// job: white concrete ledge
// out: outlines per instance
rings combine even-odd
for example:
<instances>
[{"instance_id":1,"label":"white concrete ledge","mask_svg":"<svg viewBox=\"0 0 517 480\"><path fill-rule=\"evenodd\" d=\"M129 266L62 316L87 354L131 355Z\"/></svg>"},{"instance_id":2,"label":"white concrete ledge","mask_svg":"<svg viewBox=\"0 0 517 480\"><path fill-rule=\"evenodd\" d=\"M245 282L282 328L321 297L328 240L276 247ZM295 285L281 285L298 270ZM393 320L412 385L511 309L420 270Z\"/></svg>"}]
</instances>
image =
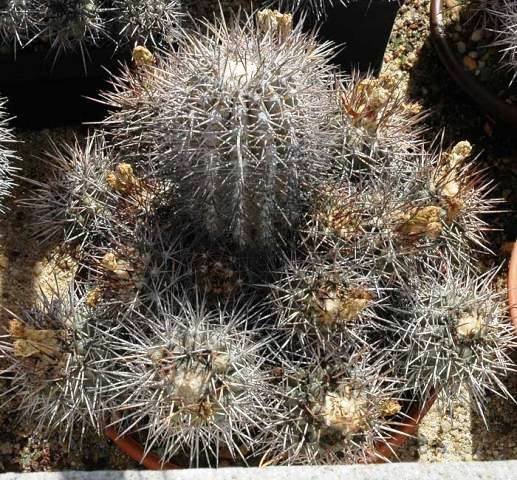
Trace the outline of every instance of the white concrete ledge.
<instances>
[{"instance_id":1,"label":"white concrete ledge","mask_svg":"<svg viewBox=\"0 0 517 480\"><path fill-rule=\"evenodd\" d=\"M165 471L160 472L152 471L101 471L93 472L71 471L31 473L10 473L0 474L0 480L510 480L517 479L517 460L515 461L481 462L447 463L437 464L410 463L316 467L289 467L245 468L200 469Z\"/></svg>"}]
</instances>

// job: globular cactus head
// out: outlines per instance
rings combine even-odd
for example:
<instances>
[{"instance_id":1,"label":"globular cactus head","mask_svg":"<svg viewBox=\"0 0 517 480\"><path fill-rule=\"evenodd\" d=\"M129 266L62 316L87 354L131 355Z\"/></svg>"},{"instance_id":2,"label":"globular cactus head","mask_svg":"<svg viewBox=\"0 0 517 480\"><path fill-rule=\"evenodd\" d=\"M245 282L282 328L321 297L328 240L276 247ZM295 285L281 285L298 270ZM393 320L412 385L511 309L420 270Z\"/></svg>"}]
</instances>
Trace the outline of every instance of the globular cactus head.
<instances>
[{"instance_id":1,"label":"globular cactus head","mask_svg":"<svg viewBox=\"0 0 517 480\"><path fill-rule=\"evenodd\" d=\"M180 35L179 26L183 17L181 1L177 0L116 0L113 2L114 20L116 26L119 30L118 35L131 45L136 43L140 45L150 44L157 47L163 39L177 39Z\"/></svg>"},{"instance_id":2,"label":"globular cactus head","mask_svg":"<svg viewBox=\"0 0 517 480\"><path fill-rule=\"evenodd\" d=\"M29 198L22 203L33 212L33 227L36 234L44 243L57 243L63 240L68 244L81 243L91 235L98 235L112 226L110 203L116 203L116 198L111 198L106 181L106 174L109 170L110 158L105 153L102 139L90 137L84 147L77 141L73 144L58 147L54 145L53 151L48 156L49 177L45 182L36 182Z\"/></svg>"},{"instance_id":3,"label":"globular cactus head","mask_svg":"<svg viewBox=\"0 0 517 480\"><path fill-rule=\"evenodd\" d=\"M71 248L81 246L98 244L103 245L117 230L132 231L147 211L156 193L153 186L135 172L131 164L122 161L106 143L102 135L95 134L89 137L83 143L78 140L72 143L53 147L47 156L47 163L50 172L48 178L43 182L30 181L35 185L30 194L21 204L30 209L33 215L33 229L41 241L52 243L62 243Z\"/></svg>"},{"instance_id":4,"label":"globular cactus head","mask_svg":"<svg viewBox=\"0 0 517 480\"><path fill-rule=\"evenodd\" d=\"M449 151L435 154L420 150L400 161L400 155L387 155L385 166L378 165L359 174L355 182L345 178L320 190L313 202L313 208L308 217L308 239L319 248L324 247L344 259L348 256L356 258L359 252L362 257L369 259L377 268L391 276L393 271L400 281L411 276L412 265L430 257L441 258L443 252L447 252L451 261L473 265L473 251L486 249L484 235L488 228L483 216L491 212L499 201L489 198L491 186L473 166L469 160L473 147L467 142L460 142Z\"/></svg>"},{"instance_id":5,"label":"globular cactus head","mask_svg":"<svg viewBox=\"0 0 517 480\"><path fill-rule=\"evenodd\" d=\"M79 260L79 268L81 275L75 280L85 291L86 303L89 307L115 316L132 308L152 308L160 303L162 298L190 285L192 276L187 259L190 252L182 245L182 240L151 218L146 218L133 230L131 235L124 229L112 229L110 241L91 246L83 253Z\"/></svg>"},{"instance_id":6,"label":"globular cactus head","mask_svg":"<svg viewBox=\"0 0 517 480\"><path fill-rule=\"evenodd\" d=\"M278 390L279 400L276 410L278 418L275 426L269 428L266 434L272 436L263 460L273 463L296 464L334 464L358 462L372 459L375 455L375 446L388 440L391 430L402 407L402 392L401 383L383 372L384 365L364 350L352 353L341 350L324 353L306 348L303 353L306 357L297 361L286 361L281 371Z\"/></svg>"},{"instance_id":7,"label":"globular cactus head","mask_svg":"<svg viewBox=\"0 0 517 480\"><path fill-rule=\"evenodd\" d=\"M102 413L99 407L99 403L102 380L96 374L96 364L103 355L103 342L97 334L98 330L89 320L88 313L74 291L70 290L68 295L59 292L55 297L42 297L37 307L23 310L21 314L10 320L7 334L3 336L0 342L0 356L4 357L6 366L0 375L8 380L11 386L0 394L0 401L13 400L14 410L19 412L22 417L33 418L36 430L44 434L59 431L68 441L75 430L84 433L85 428L95 428L100 431Z\"/></svg>"},{"instance_id":8,"label":"globular cactus head","mask_svg":"<svg viewBox=\"0 0 517 480\"><path fill-rule=\"evenodd\" d=\"M98 0L4 0L0 5L0 46L26 48L30 45L38 45L37 48L51 49L55 53L54 63L60 54L69 51L77 51L81 53L85 67L89 48L126 48L137 43L151 43L155 46L169 43L181 35L182 5L180 0L116 0L112 1Z\"/></svg>"},{"instance_id":9,"label":"globular cactus head","mask_svg":"<svg viewBox=\"0 0 517 480\"><path fill-rule=\"evenodd\" d=\"M103 393L104 400L114 414L114 423L122 434L127 429L142 432L145 449L160 448L163 461L169 461L174 455L186 456L191 466L217 465L220 453L225 449L235 460L244 460L255 446L255 439L268 417L268 407L263 400L267 390L266 375L262 368L264 360L260 355L261 345L254 332L247 329L247 325L255 315L263 315L245 303L238 307L223 307L210 311L202 299L192 300L185 296L176 298L166 293L154 310L132 310L121 317L120 328L110 335L109 355L105 359L105 370L115 378Z\"/></svg>"},{"instance_id":10,"label":"globular cactus head","mask_svg":"<svg viewBox=\"0 0 517 480\"><path fill-rule=\"evenodd\" d=\"M56 56L65 51L76 48L84 54L88 46L97 44L101 38L107 37L106 22L103 16L104 9L102 3L95 0L47 0L39 3L37 10L40 17L39 21L41 28L37 35L44 41L49 43L52 49L56 51Z\"/></svg>"},{"instance_id":11,"label":"globular cactus head","mask_svg":"<svg viewBox=\"0 0 517 480\"><path fill-rule=\"evenodd\" d=\"M496 291L493 284L497 270L491 270L480 276L466 270L451 269L444 261L441 272L428 268L428 278L422 277L407 296L410 313L406 321L401 322L399 352L404 352L398 363L410 387L420 399L426 398L432 390L444 392L443 398L447 407L462 393L462 386L470 393L475 406L482 416L487 392L492 392L507 398L512 398L502 380L514 368L509 353L516 343L512 326L507 316L504 295Z\"/></svg>"},{"instance_id":12,"label":"globular cactus head","mask_svg":"<svg viewBox=\"0 0 517 480\"><path fill-rule=\"evenodd\" d=\"M5 111L5 107L6 100L0 97L0 212L5 211L5 207L4 202L9 195L14 185L12 176L14 172L15 168L13 164L16 158L14 152L11 148L15 141L15 138L12 132L8 127L8 122L7 115Z\"/></svg>"},{"instance_id":13,"label":"globular cactus head","mask_svg":"<svg viewBox=\"0 0 517 480\"><path fill-rule=\"evenodd\" d=\"M132 76L121 81L116 93L106 93L107 101L117 109L106 122L119 144L142 161L153 165L162 181L173 185L175 207L199 230L203 231L214 241L230 241L241 247L271 248L285 241L299 222L306 208L310 193L333 165L333 145L339 142L340 130L329 125L329 120L336 114L337 102L332 90L335 78L333 69L328 61L333 52L328 44L319 45L313 36L303 34L299 28L292 29L290 16L264 16L259 14L257 25L251 16L243 22L228 26L223 20L207 27L204 33L190 32L179 41L178 51L163 57L159 66L138 77Z\"/></svg>"},{"instance_id":14,"label":"globular cactus head","mask_svg":"<svg viewBox=\"0 0 517 480\"><path fill-rule=\"evenodd\" d=\"M375 307L382 302L384 294L367 260L356 259L344 264L328 262L312 253L304 260L289 260L276 275L276 280L271 286L273 308L278 319L278 329L291 338L298 338L302 344L317 342L324 348L333 348L347 344L366 344L366 332L375 330L382 321Z\"/></svg>"}]
</instances>

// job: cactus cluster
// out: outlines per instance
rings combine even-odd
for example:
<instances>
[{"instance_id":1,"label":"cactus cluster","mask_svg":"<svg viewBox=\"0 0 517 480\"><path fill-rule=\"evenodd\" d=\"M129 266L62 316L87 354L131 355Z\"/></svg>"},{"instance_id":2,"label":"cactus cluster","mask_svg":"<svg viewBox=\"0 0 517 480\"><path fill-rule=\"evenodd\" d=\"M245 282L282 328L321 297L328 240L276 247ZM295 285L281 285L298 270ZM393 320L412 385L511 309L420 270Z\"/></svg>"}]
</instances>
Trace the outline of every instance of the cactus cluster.
<instances>
[{"instance_id":1,"label":"cactus cluster","mask_svg":"<svg viewBox=\"0 0 517 480\"><path fill-rule=\"evenodd\" d=\"M0 46L19 48L32 47L30 48L53 51L56 57L62 52L73 49L86 55L89 47L113 45L117 48L137 43L157 45L164 41L176 38L179 34L182 15L182 4L177 0L111 0L107 1L91 0L6 0L0 3Z\"/></svg>"},{"instance_id":2,"label":"cactus cluster","mask_svg":"<svg viewBox=\"0 0 517 480\"><path fill-rule=\"evenodd\" d=\"M33 213L35 232L44 241L62 245L78 264L73 293L14 319L0 346L9 366L2 374L12 386L6 395L24 397L19 408L36 416L42 429L90 422L95 429L110 426L140 438L146 452L157 451L164 462L174 461L193 466L218 465L223 459L248 465L342 463L384 458L378 447L389 443L413 401L423 402L434 390L442 390L450 403L466 385L482 410L486 390L509 396L502 379L513 367L507 352L515 343L499 294L493 288L493 273L482 273L477 253L486 250L484 216L494 210L488 183L476 172L470 143L462 142L449 149L427 145L418 135L420 114L398 92L393 78L347 78L330 65L334 49L292 23L292 16L268 10L227 23L219 19L181 37L175 49L157 54L137 46L133 63L103 98L114 110L84 142L55 147L49 155L50 181L36 185L23 203ZM44 370L36 379L30 375L40 367Z\"/></svg>"}]
</instances>

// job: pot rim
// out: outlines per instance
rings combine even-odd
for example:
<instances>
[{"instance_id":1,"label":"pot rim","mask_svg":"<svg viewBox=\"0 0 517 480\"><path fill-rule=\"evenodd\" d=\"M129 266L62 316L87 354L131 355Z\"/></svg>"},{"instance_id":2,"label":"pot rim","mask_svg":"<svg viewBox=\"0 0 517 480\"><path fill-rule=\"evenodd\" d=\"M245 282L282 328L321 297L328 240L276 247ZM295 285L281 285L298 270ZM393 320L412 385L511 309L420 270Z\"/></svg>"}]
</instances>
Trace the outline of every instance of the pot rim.
<instances>
[{"instance_id":1,"label":"pot rim","mask_svg":"<svg viewBox=\"0 0 517 480\"><path fill-rule=\"evenodd\" d=\"M450 75L463 90L491 117L499 120L513 127L517 128L517 106L513 106L508 104L488 90L471 74L465 70L462 64L451 49L445 35L442 13L443 9L443 0L431 0L430 13L430 27L431 35L435 48L442 63Z\"/></svg>"}]
</instances>

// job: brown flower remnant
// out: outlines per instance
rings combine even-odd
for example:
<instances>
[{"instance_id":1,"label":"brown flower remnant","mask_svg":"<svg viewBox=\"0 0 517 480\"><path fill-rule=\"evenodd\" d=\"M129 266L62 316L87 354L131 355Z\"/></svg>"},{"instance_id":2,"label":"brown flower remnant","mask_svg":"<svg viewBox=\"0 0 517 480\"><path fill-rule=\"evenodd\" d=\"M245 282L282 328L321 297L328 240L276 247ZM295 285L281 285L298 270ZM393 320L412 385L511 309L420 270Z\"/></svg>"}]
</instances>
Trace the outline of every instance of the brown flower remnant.
<instances>
[{"instance_id":1,"label":"brown flower remnant","mask_svg":"<svg viewBox=\"0 0 517 480\"><path fill-rule=\"evenodd\" d=\"M25 370L34 376L34 381L37 382L44 379L59 376L66 363L67 353L65 347L65 332L61 330L41 329L35 329L27 326L17 319L12 319L9 324L9 333L14 338L13 345L13 355L20 360Z\"/></svg>"},{"instance_id":2,"label":"brown flower remnant","mask_svg":"<svg viewBox=\"0 0 517 480\"><path fill-rule=\"evenodd\" d=\"M86 300L86 305L92 308L93 308L98 305L103 295L103 290L99 287L95 287L87 293Z\"/></svg>"},{"instance_id":3,"label":"brown flower remnant","mask_svg":"<svg viewBox=\"0 0 517 480\"><path fill-rule=\"evenodd\" d=\"M410 240L416 240L425 237L431 240L435 240L441 235L443 227L442 222L445 212L440 206L426 206L424 207L413 207L407 212L397 214L397 223L396 232L402 236Z\"/></svg>"},{"instance_id":4,"label":"brown flower remnant","mask_svg":"<svg viewBox=\"0 0 517 480\"><path fill-rule=\"evenodd\" d=\"M393 130L393 133L407 130L409 126L419 122L421 109L417 104L405 101L404 95L399 87L399 80L394 76L386 73L377 78L368 77L364 78L354 75L348 87L342 87L340 98L343 110L350 118L354 126L365 129L368 133L375 134L380 130L384 130L384 135L388 137L388 130Z\"/></svg>"},{"instance_id":5,"label":"brown flower remnant","mask_svg":"<svg viewBox=\"0 0 517 480\"><path fill-rule=\"evenodd\" d=\"M345 240L349 239L360 230L361 218L360 213L352 209L347 197L343 196L338 193L336 195L336 189L326 188L316 201L316 207L313 216L314 221L317 227L322 229L322 233L335 235Z\"/></svg>"},{"instance_id":6,"label":"brown flower remnant","mask_svg":"<svg viewBox=\"0 0 517 480\"><path fill-rule=\"evenodd\" d=\"M90 292L89 300L94 307L100 298L110 292L116 292L116 296L122 294L131 296L134 289L140 288L144 279L146 259L140 255L136 249L132 248L128 248L122 253L111 251L107 252L101 259L100 264L105 274L99 280L99 284L95 289Z\"/></svg>"},{"instance_id":7,"label":"brown flower remnant","mask_svg":"<svg viewBox=\"0 0 517 480\"><path fill-rule=\"evenodd\" d=\"M401 411L402 407L400 403L396 400L392 399L388 399L381 402L380 409L381 415L384 417L389 417L393 416L397 414Z\"/></svg>"},{"instance_id":8,"label":"brown flower remnant","mask_svg":"<svg viewBox=\"0 0 517 480\"><path fill-rule=\"evenodd\" d=\"M154 56L147 48L143 46L138 45L133 49L132 56L132 60L134 64L137 68L152 66L156 64L156 60Z\"/></svg>"},{"instance_id":9,"label":"brown flower remnant","mask_svg":"<svg viewBox=\"0 0 517 480\"><path fill-rule=\"evenodd\" d=\"M58 330L39 330L25 326L20 320L14 319L9 322L9 332L11 336L15 338L13 345L15 356L20 358L37 357L42 361L54 363L61 355L61 340L63 332Z\"/></svg>"},{"instance_id":10,"label":"brown flower remnant","mask_svg":"<svg viewBox=\"0 0 517 480\"><path fill-rule=\"evenodd\" d=\"M468 339L479 338L483 333L485 326L482 316L478 311L466 311L461 314L457 320L456 328L456 332L459 337L464 339Z\"/></svg>"},{"instance_id":11,"label":"brown flower remnant","mask_svg":"<svg viewBox=\"0 0 517 480\"><path fill-rule=\"evenodd\" d=\"M441 203L444 207L447 213L447 220L452 221L460 214L463 208L466 194L470 188L468 184L464 179L468 178L462 168L466 159L470 157L472 153L472 145L467 141L463 141L456 144L451 151L442 155L440 164L432 178L431 183L431 191L440 197Z\"/></svg>"},{"instance_id":12,"label":"brown flower remnant","mask_svg":"<svg viewBox=\"0 0 517 480\"><path fill-rule=\"evenodd\" d=\"M355 321L363 310L366 309L373 298L371 293L363 289L347 289L329 284L318 288L311 294L308 307L310 315L321 325L329 328L344 323Z\"/></svg>"},{"instance_id":13,"label":"brown flower remnant","mask_svg":"<svg viewBox=\"0 0 517 480\"><path fill-rule=\"evenodd\" d=\"M267 32L272 32L277 33L280 41L284 41L290 34L293 28L293 18L291 14L283 14L276 10L265 9L258 12L256 17L257 19L257 24L259 31L266 33Z\"/></svg>"},{"instance_id":14,"label":"brown flower remnant","mask_svg":"<svg viewBox=\"0 0 517 480\"><path fill-rule=\"evenodd\" d=\"M121 194L130 194L141 189L142 187L142 183L134 174L133 167L127 163L121 163L116 166L115 171L108 173L106 180L111 189Z\"/></svg>"},{"instance_id":15,"label":"brown flower remnant","mask_svg":"<svg viewBox=\"0 0 517 480\"><path fill-rule=\"evenodd\" d=\"M233 258L222 254L204 252L194 255L194 267L207 294L216 296L231 297L237 293L241 289L243 282Z\"/></svg>"}]
</instances>

